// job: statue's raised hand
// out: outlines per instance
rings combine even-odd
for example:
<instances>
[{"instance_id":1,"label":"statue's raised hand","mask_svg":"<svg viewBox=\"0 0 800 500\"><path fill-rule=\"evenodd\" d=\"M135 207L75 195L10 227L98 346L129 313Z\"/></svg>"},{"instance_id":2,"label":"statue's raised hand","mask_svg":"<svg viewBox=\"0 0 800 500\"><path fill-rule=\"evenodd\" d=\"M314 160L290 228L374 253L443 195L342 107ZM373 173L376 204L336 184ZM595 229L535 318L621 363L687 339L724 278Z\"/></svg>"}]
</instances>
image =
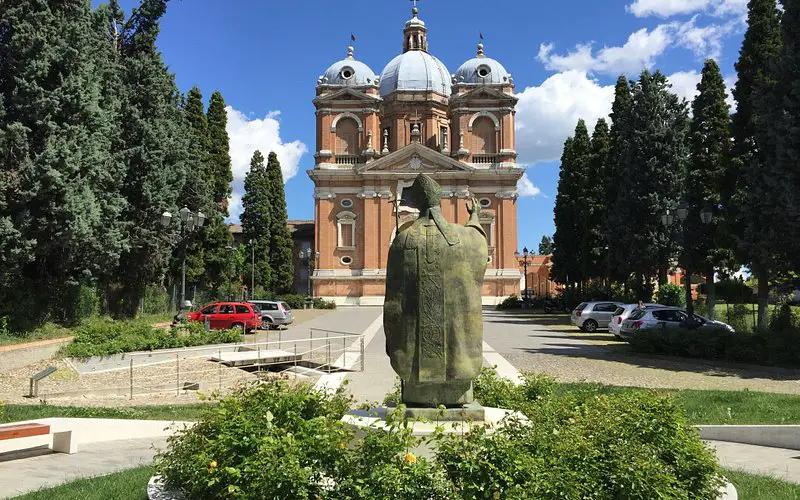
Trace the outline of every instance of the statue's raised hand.
<instances>
[{"instance_id":1,"label":"statue's raised hand","mask_svg":"<svg viewBox=\"0 0 800 500\"><path fill-rule=\"evenodd\" d=\"M481 208L477 198L473 196L470 199L467 204L467 208L468 212L471 216L479 215Z\"/></svg>"}]
</instances>

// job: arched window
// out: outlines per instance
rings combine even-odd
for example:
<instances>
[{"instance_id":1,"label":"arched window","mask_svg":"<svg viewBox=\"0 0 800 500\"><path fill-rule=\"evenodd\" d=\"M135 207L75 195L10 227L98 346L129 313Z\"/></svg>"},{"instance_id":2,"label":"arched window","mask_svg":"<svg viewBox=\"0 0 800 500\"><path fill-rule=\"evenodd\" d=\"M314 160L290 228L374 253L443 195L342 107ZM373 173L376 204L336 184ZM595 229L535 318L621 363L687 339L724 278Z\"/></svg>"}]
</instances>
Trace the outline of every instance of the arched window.
<instances>
[{"instance_id":1,"label":"arched window","mask_svg":"<svg viewBox=\"0 0 800 500\"><path fill-rule=\"evenodd\" d=\"M335 154L340 155L355 155L359 154L358 149L358 140L359 136L358 129L358 125L356 121L349 117L340 119L336 124L336 145Z\"/></svg>"},{"instance_id":2,"label":"arched window","mask_svg":"<svg viewBox=\"0 0 800 500\"><path fill-rule=\"evenodd\" d=\"M472 126L473 140L473 144L471 150L474 154L495 154L497 151L497 134L495 124L488 116L481 116L475 120Z\"/></svg>"}]
</instances>

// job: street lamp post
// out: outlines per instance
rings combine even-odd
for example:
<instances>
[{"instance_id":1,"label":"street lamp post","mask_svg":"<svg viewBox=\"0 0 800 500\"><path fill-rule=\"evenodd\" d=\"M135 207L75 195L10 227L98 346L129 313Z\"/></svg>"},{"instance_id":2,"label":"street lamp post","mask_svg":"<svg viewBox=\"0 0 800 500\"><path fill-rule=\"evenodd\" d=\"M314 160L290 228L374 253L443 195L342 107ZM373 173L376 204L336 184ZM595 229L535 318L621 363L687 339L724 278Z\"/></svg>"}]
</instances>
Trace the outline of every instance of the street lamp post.
<instances>
[{"instance_id":1,"label":"street lamp post","mask_svg":"<svg viewBox=\"0 0 800 500\"><path fill-rule=\"evenodd\" d=\"M179 309L178 320L183 321L185 317L185 296L186 274L186 257L188 241L188 234L192 233L195 229L201 229L204 225L205 219L205 215L200 211L193 213L188 207L184 207L179 210L179 219L181 226L181 239L180 244L182 248L181 281L181 289ZM164 228L168 228L171 224L173 216L170 212L166 211L161 215L161 223Z\"/></svg>"},{"instance_id":2,"label":"street lamp post","mask_svg":"<svg viewBox=\"0 0 800 500\"><path fill-rule=\"evenodd\" d=\"M525 289L523 293L523 303L526 304L528 303L528 275L527 271L528 265L529 251L526 246L523 248L522 257L523 257L519 264L523 266L524 272L524 283ZM520 257L520 253L515 251L515 257L519 259Z\"/></svg>"},{"instance_id":3,"label":"street lamp post","mask_svg":"<svg viewBox=\"0 0 800 500\"><path fill-rule=\"evenodd\" d=\"M687 260L684 264L684 285L686 300L686 311L690 319L694 313L691 280L692 270L689 262ZM681 201L676 210L677 221L681 226L680 233L681 237L679 242L684 246L684 250L686 250L686 226L685 222L690 212L689 204L685 201ZM704 225L711 224L713 217L713 212L708 208L703 208L699 214L701 221ZM666 228L670 228L675 221L675 217L667 209L661 218L662 223Z\"/></svg>"},{"instance_id":4,"label":"street lamp post","mask_svg":"<svg viewBox=\"0 0 800 500\"><path fill-rule=\"evenodd\" d=\"M251 247L251 279L250 300L254 299L255 281L255 240L251 239L249 243Z\"/></svg>"}]
</instances>

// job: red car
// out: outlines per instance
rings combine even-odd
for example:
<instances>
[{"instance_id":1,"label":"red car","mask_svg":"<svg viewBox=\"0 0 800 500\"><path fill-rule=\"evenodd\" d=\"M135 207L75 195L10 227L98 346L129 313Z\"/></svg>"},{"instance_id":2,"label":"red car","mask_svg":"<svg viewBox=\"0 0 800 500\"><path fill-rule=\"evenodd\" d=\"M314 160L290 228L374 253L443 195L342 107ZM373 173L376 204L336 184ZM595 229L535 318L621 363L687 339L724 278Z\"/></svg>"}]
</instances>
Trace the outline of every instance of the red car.
<instances>
[{"instance_id":1,"label":"red car","mask_svg":"<svg viewBox=\"0 0 800 500\"><path fill-rule=\"evenodd\" d=\"M189 321L208 322L210 329L239 329L243 331L248 332L262 327L263 323L261 317L260 311L251 304L240 302L216 302L208 305L196 312L186 314Z\"/></svg>"}]
</instances>

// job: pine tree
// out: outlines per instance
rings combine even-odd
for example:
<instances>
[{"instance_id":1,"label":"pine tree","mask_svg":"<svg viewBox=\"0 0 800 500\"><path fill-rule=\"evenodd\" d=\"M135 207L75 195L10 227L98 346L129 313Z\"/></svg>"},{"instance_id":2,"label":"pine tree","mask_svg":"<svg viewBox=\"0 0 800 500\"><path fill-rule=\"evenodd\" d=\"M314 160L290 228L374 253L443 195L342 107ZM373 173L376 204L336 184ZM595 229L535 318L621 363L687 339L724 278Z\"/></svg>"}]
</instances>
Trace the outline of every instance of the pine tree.
<instances>
[{"instance_id":1,"label":"pine tree","mask_svg":"<svg viewBox=\"0 0 800 500\"><path fill-rule=\"evenodd\" d=\"M117 285L109 287L109 304L115 315L130 317L134 316L147 285L162 281L172 248L163 236L164 230L160 224L161 215L166 209L177 216L177 196L182 191L190 142L186 138L187 121L180 107L180 100L173 76L169 74L155 45L159 30L159 22L166 10L166 0L144 0L125 23L120 45L124 99L120 121L121 133L116 149L126 167L126 175L119 180L128 203L124 215L129 248L121 257L117 274ZM177 225L173 224L173 239Z\"/></svg>"},{"instance_id":2,"label":"pine tree","mask_svg":"<svg viewBox=\"0 0 800 500\"><path fill-rule=\"evenodd\" d=\"M619 76L615 88L615 97L612 105L610 137L610 155L609 176L610 182L606 183L606 202L607 210L604 228L605 243L608 248L607 265L609 276L612 280L627 283L633 271L626 254L629 247L626 242L636 227L629 224L631 218L632 176L636 174L631 158L634 132L633 125L633 98L630 84L624 76Z\"/></svg>"},{"instance_id":3,"label":"pine tree","mask_svg":"<svg viewBox=\"0 0 800 500\"><path fill-rule=\"evenodd\" d=\"M589 173L592 157L591 140L584 120L580 119L576 126L572 151L572 180L576 184L572 187L577 241L577 266L575 276L576 280L580 285L583 294L584 284L591 277L592 271L590 267L591 254L593 250L590 236L589 238L591 202L589 192L591 188L589 181Z\"/></svg>"},{"instance_id":4,"label":"pine tree","mask_svg":"<svg viewBox=\"0 0 800 500\"><path fill-rule=\"evenodd\" d=\"M601 118L597 122L591 140L591 154L586 174L586 187L584 191L584 197L586 205L587 219L586 229L584 236L586 274L587 278L607 278L607 253L604 228L607 217L606 194L608 190L607 185L612 182L610 157L611 151L610 133L606 120Z\"/></svg>"},{"instance_id":5,"label":"pine tree","mask_svg":"<svg viewBox=\"0 0 800 500\"><path fill-rule=\"evenodd\" d=\"M774 250L771 236L775 199L771 191L769 167L775 159L769 155L774 150L768 139L767 126L770 121L771 108L770 97L773 93L774 79L771 68L780 51L781 44L780 25L780 16L775 0L751 0L748 5L747 29L736 66L738 77L733 93L738 106L732 121L734 148L730 172L725 178L727 183L723 189L723 203L726 209L725 223L727 232L735 238L740 260L748 263L758 280L759 324L764 326L767 320L768 286L770 270L775 268Z\"/></svg>"},{"instance_id":6,"label":"pine tree","mask_svg":"<svg viewBox=\"0 0 800 500\"><path fill-rule=\"evenodd\" d=\"M538 247L538 255L548 255L552 254L553 250L553 243L551 238L547 235L543 235Z\"/></svg>"},{"instance_id":7,"label":"pine tree","mask_svg":"<svg viewBox=\"0 0 800 500\"><path fill-rule=\"evenodd\" d=\"M690 147L691 157L688 163L685 198L690 210L685 223L685 240L681 261L686 269L705 273L706 279L706 290L709 316L714 318L714 276L719 266L729 266L732 258L721 237L717 237L720 220L718 208L722 200L721 190L724 185L724 177L728 170L730 150L729 106L726 102L725 82L715 61L710 59L705 62L700 82L697 87L698 93L692 104L693 116L690 127ZM703 224L699 214L703 209L712 211L713 217L711 224Z\"/></svg>"},{"instance_id":8,"label":"pine tree","mask_svg":"<svg viewBox=\"0 0 800 500\"><path fill-rule=\"evenodd\" d=\"M272 284L271 288L274 293L285 293L290 291L293 281L292 241L288 223L288 218L283 180L280 163L275 152L270 152L267 164L267 172L269 180L269 199L271 211L270 226L270 241L269 250L270 266L272 270Z\"/></svg>"},{"instance_id":9,"label":"pine tree","mask_svg":"<svg viewBox=\"0 0 800 500\"><path fill-rule=\"evenodd\" d=\"M644 70L633 90L633 112L630 172L626 189L630 189L628 220L623 222L636 229L626 235L627 257L637 278L634 285L640 298L649 300L653 289L651 278L656 275L660 283L665 283L671 256L675 254L675 246L669 230L664 228L661 222L661 215L668 209L674 212L680 197L687 156L688 111L686 103L671 92L667 79L658 71L652 74Z\"/></svg>"},{"instance_id":10,"label":"pine tree","mask_svg":"<svg viewBox=\"0 0 800 500\"><path fill-rule=\"evenodd\" d=\"M257 150L254 153L250 163L250 169L244 180L243 212L240 218L245 240L248 244L248 255L252 256L251 252L255 252L255 286L268 289L272 282L272 272L269 255L272 213L269 194L271 187L270 179L264 164L264 158L261 152ZM248 265L246 282L249 284L253 282L251 275L252 271Z\"/></svg>"}]
</instances>

